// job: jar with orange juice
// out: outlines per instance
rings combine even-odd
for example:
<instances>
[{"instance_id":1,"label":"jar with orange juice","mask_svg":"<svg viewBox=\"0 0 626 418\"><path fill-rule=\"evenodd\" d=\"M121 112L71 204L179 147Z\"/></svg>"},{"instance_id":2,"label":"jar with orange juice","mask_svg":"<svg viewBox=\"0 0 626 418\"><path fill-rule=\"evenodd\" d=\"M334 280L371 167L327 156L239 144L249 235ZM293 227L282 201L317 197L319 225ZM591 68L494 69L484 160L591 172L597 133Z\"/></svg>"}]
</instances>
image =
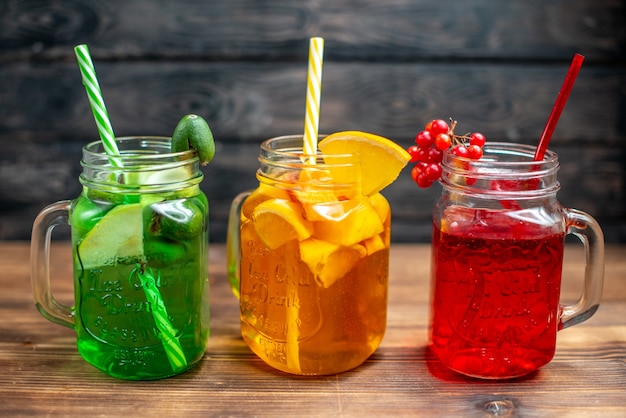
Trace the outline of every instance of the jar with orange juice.
<instances>
[{"instance_id":1,"label":"jar with orange juice","mask_svg":"<svg viewBox=\"0 0 626 418\"><path fill-rule=\"evenodd\" d=\"M343 132L328 136L319 143L320 152L316 156L304 155L302 136L287 136L270 139L262 143L257 174L260 186L253 191L240 194L233 202L229 223L229 275L234 293L240 298L241 335L252 351L272 367L292 374L321 375L340 373L359 366L378 348L384 336L386 324L391 207L379 192L393 181L410 159L406 151L387 139L363 132Z\"/></svg>"}]
</instances>

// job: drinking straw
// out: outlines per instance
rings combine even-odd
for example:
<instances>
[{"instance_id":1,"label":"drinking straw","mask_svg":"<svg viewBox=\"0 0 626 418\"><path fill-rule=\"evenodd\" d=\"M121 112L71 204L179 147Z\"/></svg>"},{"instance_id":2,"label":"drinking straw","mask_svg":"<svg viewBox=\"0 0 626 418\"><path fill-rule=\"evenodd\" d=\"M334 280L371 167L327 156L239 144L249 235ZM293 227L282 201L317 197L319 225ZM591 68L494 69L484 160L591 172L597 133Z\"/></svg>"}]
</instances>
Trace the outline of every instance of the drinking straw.
<instances>
[{"instance_id":1,"label":"drinking straw","mask_svg":"<svg viewBox=\"0 0 626 418\"><path fill-rule=\"evenodd\" d=\"M118 149L113 131L99 85L87 45L82 44L74 47L82 77L103 146L113 167L122 168L123 164L119 158L120 154ZM169 320L163 300L156 285L152 271L141 272L142 269L137 269L147 300L152 308L152 314L157 328L160 332L159 336L161 340L172 369L177 371L187 366L187 362L182 347L176 336L176 331Z\"/></svg>"},{"instance_id":2,"label":"drinking straw","mask_svg":"<svg viewBox=\"0 0 626 418\"><path fill-rule=\"evenodd\" d=\"M309 42L309 54L307 78L306 104L304 125L303 146L303 154L308 157L308 162L313 165L316 161L319 120L323 57L324 39L320 37L312 37ZM286 319L287 335L286 334L287 352L287 364L290 369L296 372L301 372L299 353L299 308L296 306L287 307ZM288 294L295 294L297 291L294 284L289 281L287 290Z\"/></svg>"},{"instance_id":3,"label":"drinking straw","mask_svg":"<svg viewBox=\"0 0 626 418\"><path fill-rule=\"evenodd\" d=\"M309 56L307 82L306 105L303 144L303 150L306 155L316 155L319 123L320 103L322 76L323 53L324 47L324 39L320 37L312 37L309 43ZM310 161L314 162L316 158L311 158Z\"/></svg>"},{"instance_id":4,"label":"drinking straw","mask_svg":"<svg viewBox=\"0 0 626 418\"><path fill-rule=\"evenodd\" d=\"M139 277L147 300L150 304L157 329L160 331L159 335L171 366L174 371L182 370L188 365L184 353L176 335L176 330L169 321L166 307L156 284L157 280L154 276L152 269L148 268L143 273L139 270L135 270Z\"/></svg>"},{"instance_id":5,"label":"drinking straw","mask_svg":"<svg viewBox=\"0 0 626 418\"><path fill-rule=\"evenodd\" d=\"M558 94L539 141L534 157L534 161L539 161L543 160L544 155L549 143L562 111L565 105L585 57L577 53L574 56L565 79Z\"/></svg>"},{"instance_id":6,"label":"drinking straw","mask_svg":"<svg viewBox=\"0 0 626 418\"><path fill-rule=\"evenodd\" d=\"M114 167L122 167L121 161L114 157L119 155L119 151L117 146L115 137L101 92L94 67L87 44L82 44L74 48L82 78L96 123L98 131L100 137L107 155L111 156L110 161Z\"/></svg>"}]
</instances>

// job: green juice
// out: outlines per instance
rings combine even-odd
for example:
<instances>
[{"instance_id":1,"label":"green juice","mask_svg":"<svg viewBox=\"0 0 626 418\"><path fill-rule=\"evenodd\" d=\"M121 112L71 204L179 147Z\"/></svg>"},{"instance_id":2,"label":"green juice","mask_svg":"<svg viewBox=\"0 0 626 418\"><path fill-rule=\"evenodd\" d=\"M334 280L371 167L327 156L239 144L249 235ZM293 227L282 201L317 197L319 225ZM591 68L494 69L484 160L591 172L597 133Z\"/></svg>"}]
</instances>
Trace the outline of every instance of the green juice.
<instances>
[{"instance_id":1,"label":"green juice","mask_svg":"<svg viewBox=\"0 0 626 418\"><path fill-rule=\"evenodd\" d=\"M93 190L85 187L82 194L72 202L70 213L73 249L75 301L74 311L78 350L88 362L112 376L137 380L157 379L177 374L190 368L201 359L206 349L209 333L207 253L208 237L208 201L197 185L163 194L140 192L134 194Z\"/></svg>"}]
</instances>

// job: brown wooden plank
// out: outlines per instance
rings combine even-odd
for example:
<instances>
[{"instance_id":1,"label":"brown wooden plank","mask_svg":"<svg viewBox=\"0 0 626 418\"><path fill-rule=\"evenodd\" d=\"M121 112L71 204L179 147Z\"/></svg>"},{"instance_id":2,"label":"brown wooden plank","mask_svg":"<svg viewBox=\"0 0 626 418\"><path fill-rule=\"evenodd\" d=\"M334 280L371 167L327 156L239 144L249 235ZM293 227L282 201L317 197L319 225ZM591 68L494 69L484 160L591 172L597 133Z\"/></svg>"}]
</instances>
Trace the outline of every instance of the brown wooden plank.
<instances>
[{"instance_id":1,"label":"brown wooden plank","mask_svg":"<svg viewBox=\"0 0 626 418\"><path fill-rule=\"evenodd\" d=\"M437 117L458 119L460 131L480 129L492 140L537 141L567 71L567 65L427 64L361 64L328 62L324 69L320 132L330 132L355 128L379 133L401 142L410 141L428 120ZM203 115L211 124L218 141L245 141L258 142L269 137L302 131L307 65L290 63L139 63L96 63L103 94L117 136L137 134L169 134L183 114L193 112ZM20 64L3 65L0 69L0 108L7 109L0 123L0 141L46 140L97 140L95 127L76 63L44 64ZM625 72L618 68L588 66L583 68L554 135L553 144L578 143L600 146L611 145L623 146L624 130L620 129L623 111Z\"/></svg>"},{"instance_id":2,"label":"brown wooden plank","mask_svg":"<svg viewBox=\"0 0 626 418\"><path fill-rule=\"evenodd\" d=\"M114 59L127 58L164 59L189 58L254 59L273 60L280 58L305 60L307 39L311 36L324 36L328 41L328 58L345 60L421 60L437 58L494 59L569 60L576 50L595 60L623 59L626 34L622 29L623 2L616 0L555 0L540 3L523 0L496 2L485 0L462 2L451 0L430 1L390 0L383 2L372 0L327 0L298 2L279 0L261 2L250 0L233 0L226 2L199 2L191 0L168 2L114 0L105 2L95 0L57 3L44 0L6 1L0 7L0 60L7 62L16 59L72 59L71 47L79 43L89 43L98 58Z\"/></svg>"},{"instance_id":3,"label":"brown wooden plank","mask_svg":"<svg viewBox=\"0 0 626 418\"><path fill-rule=\"evenodd\" d=\"M249 351L240 337L237 301L227 288L224 246L214 244L210 249L212 332L208 350L200 365L189 373L156 382L130 382L109 378L83 361L76 351L73 331L50 323L40 316L33 305L28 277L28 243L0 243L0 317L5 319L0 324L0 410L1 416L83 416L92 414L106 416L221 415L295 416L312 415L373 416L406 415L433 416L473 416L494 415L495 408L520 416L597 416L620 417L626 413L626 368L626 328L622 319L626 313L624 246L607 247L605 294L598 313L587 322L559 333L555 359L540 371L525 378L499 382L466 379L443 368L425 348L428 310L429 246L392 245L387 335L378 351L363 365L355 370L335 376L311 377L290 376L271 369ZM64 302L72 299L71 260L68 243L53 244L51 275L55 295ZM567 247L564 272L581 275L583 259L578 249ZM581 285L575 280L563 280L563 299L576 300Z\"/></svg>"}]
</instances>

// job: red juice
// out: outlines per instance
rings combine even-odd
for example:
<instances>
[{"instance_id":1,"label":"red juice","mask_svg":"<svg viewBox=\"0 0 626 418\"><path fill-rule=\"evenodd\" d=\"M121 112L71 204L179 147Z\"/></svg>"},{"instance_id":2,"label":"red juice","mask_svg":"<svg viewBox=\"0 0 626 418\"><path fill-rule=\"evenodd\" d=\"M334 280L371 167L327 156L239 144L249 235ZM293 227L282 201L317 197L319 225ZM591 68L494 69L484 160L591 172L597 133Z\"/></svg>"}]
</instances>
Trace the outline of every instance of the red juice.
<instances>
[{"instance_id":1,"label":"red juice","mask_svg":"<svg viewBox=\"0 0 626 418\"><path fill-rule=\"evenodd\" d=\"M513 211L469 208L451 206L446 209L440 222L435 222L433 230L431 323L430 324L431 350L446 366L463 374L485 378L507 378L525 375L548 363L554 356L556 337L559 326L559 301L564 238L563 225L537 208Z\"/></svg>"}]
</instances>

